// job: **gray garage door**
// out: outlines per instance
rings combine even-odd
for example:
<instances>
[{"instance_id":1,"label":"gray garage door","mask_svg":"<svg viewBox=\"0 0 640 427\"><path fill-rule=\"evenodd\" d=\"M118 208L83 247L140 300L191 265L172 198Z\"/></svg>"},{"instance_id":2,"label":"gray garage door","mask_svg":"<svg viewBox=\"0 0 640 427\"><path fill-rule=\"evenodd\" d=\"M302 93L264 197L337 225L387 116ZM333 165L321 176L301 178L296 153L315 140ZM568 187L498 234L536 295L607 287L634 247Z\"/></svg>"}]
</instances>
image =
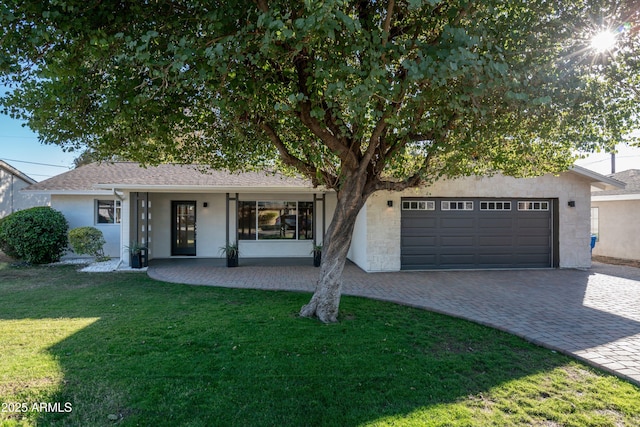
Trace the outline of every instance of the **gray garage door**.
<instances>
[{"instance_id":1,"label":"gray garage door","mask_svg":"<svg viewBox=\"0 0 640 427\"><path fill-rule=\"evenodd\" d=\"M546 199L425 198L407 198L402 200L401 247L401 268L407 270L432 269L515 268L541 268L554 266L554 199Z\"/></svg>"}]
</instances>

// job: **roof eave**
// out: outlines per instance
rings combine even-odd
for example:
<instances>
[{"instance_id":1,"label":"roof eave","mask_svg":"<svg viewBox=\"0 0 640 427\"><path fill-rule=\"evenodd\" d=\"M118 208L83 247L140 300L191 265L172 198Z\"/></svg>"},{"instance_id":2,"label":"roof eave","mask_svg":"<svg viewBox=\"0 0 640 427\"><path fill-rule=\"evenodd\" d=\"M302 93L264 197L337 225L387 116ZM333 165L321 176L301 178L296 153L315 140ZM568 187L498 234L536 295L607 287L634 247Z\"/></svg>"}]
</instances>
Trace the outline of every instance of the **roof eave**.
<instances>
[{"instance_id":1,"label":"roof eave","mask_svg":"<svg viewBox=\"0 0 640 427\"><path fill-rule=\"evenodd\" d=\"M139 192L157 192L168 193L172 192L209 193L235 193L258 192L281 193L323 193L328 191L326 188L300 187L264 186L222 186L188 185L181 186L169 185L111 184L97 184L94 188L114 190L114 188L120 191Z\"/></svg>"},{"instance_id":2,"label":"roof eave","mask_svg":"<svg viewBox=\"0 0 640 427\"><path fill-rule=\"evenodd\" d=\"M574 165L568 171L577 174L590 180L593 186L599 188L603 190L608 189L625 189L626 184L620 181L603 175L583 167Z\"/></svg>"},{"instance_id":3,"label":"roof eave","mask_svg":"<svg viewBox=\"0 0 640 427\"><path fill-rule=\"evenodd\" d=\"M640 200L640 193L633 193L629 194L607 195L596 196L598 195L592 195L591 200L593 202L598 202L621 201L625 201Z\"/></svg>"}]
</instances>

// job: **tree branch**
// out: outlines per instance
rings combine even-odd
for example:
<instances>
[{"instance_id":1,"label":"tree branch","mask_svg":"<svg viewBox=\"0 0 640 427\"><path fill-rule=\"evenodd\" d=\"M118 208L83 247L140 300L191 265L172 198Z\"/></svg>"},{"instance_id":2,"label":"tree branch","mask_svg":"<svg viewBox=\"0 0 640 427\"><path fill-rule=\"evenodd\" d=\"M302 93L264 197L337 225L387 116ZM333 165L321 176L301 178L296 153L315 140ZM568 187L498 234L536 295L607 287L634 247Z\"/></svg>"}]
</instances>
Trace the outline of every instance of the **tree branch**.
<instances>
[{"instance_id":1,"label":"tree branch","mask_svg":"<svg viewBox=\"0 0 640 427\"><path fill-rule=\"evenodd\" d=\"M269 7L267 3L267 0L255 0L255 2L261 12L265 13L269 11Z\"/></svg>"},{"instance_id":2,"label":"tree branch","mask_svg":"<svg viewBox=\"0 0 640 427\"><path fill-rule=\"evenodd\" d=\"M258 125L267 135L278 151L283 162L286 164L295 168L306 176L311 179L314 186L319 184L316 174L317 168L309 163L303 161L290 153L281 139L272 127L268 124L261 120L258 120Z\"/></svg>"},{"instance_id":3,"label":"tree branch","mask_svg":"<svg viewBox=\"0 0 640 427\"><path fill-rule=\"evenodd\" d=\"M295 66L298 77L298 87L300 92L305 95L306 100L299 103L299 118L304 125L315 135L326 144L328 148L338 155L345 165L351 169L356 169L358 166L358 160L356 156L340 138L338 135L334 135L328 128L331 129L331 120L328 127L319 121L311 115L311 110L312 106L309 100L310 91L307 85L308 75L306 68L308 63L307 58L303 55L304 49L296 57L294 61Z\"/></svg>"}]
</instances>

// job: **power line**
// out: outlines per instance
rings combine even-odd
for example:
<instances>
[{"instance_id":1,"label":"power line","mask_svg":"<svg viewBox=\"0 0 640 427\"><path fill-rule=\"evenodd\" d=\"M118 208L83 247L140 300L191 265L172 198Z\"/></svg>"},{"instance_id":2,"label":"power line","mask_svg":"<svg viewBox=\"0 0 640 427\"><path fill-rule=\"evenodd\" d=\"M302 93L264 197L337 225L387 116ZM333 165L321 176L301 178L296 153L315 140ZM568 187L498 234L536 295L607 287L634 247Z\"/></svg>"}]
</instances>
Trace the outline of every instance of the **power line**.
<instances>
[{"instance_id":1,"label":"power line","mask_svg":"<svg viewBox=\"0 0 640 427\"><path fill-rule=\"evenodd\" d=\"M7 161L10 162L14 162L30 164L43 166L56 167L60 168L71 169L71 167L67 166L57 165L51 164L41 163L26 161L3 158L1 160Z\"/></svg>"}]
</instances>

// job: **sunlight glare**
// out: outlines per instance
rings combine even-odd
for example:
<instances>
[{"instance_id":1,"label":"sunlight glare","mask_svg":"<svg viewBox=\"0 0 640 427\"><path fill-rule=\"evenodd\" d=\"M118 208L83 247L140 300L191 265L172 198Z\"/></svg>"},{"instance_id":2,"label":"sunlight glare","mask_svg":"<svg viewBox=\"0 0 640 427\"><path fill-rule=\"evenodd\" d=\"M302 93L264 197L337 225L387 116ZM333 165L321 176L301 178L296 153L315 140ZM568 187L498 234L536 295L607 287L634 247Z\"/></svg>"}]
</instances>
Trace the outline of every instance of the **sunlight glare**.
<instances>
[{"instance_id":1,"label":"sunlight glare","mask_svg":"<svg viewBox=\"0 0 640 427\"><path fill-rule=\"evenodd\" d=\"M594 36L591 40L591 47L599 53L603 53L611 50L614 48L616 41L616 36L613 32L609 31L602 31Z\"/></svg>"}]
</instances>

